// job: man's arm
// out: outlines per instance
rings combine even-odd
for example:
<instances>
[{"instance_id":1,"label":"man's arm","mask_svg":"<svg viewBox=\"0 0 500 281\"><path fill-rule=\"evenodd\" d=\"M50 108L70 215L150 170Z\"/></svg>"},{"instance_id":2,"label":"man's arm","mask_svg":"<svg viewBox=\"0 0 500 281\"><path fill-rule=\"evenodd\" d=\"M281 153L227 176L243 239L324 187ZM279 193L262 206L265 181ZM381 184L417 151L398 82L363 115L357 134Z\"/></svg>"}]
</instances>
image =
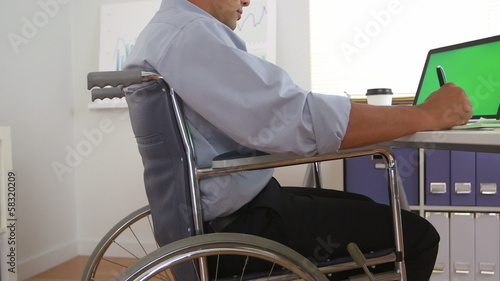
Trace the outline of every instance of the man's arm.
<instances>
[{"instance_id":1,"label":"man's arm","mask_svg":"<svg viewBox=\"0 0 500 281\"><path fill-rule=\"evenodd\" d=\"M435 92L430 95L424 103L416 106L374 106L352 102L352 106L347 131L341 145L341 149L360 147L391 140L420 131L439 130L448 129L453 126L467 123L472 115L472 107L470 102L463 90L452 83L448 83Z\"/></svg>"}]
</instances>

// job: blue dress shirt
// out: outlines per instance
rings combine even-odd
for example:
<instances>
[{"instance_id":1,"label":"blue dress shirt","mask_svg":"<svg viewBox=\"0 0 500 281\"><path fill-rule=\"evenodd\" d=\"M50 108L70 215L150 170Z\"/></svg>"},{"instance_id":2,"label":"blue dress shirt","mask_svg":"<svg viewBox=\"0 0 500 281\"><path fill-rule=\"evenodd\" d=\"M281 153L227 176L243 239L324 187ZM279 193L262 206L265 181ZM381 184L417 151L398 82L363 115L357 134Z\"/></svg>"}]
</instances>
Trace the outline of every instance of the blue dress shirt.
<instances>
[{"instance_id":1,"label":"blue dress shirt","mask_svg":"<svg viewBox=\"0 0 500 281\"><path fill-rule=\"evenodd\" d=\"M213 157L222 153L240 148L244 146L274 154L289 154L306 156L337 151L344 136L349 119L350 103L346 97L313 93L298 87L284 70L247 52L244 42L229 28L201 9L186 0L163 0L160 9L140 35L127 60L125 69L140 69L159 73L175 90L182 99L195 146L196 159L199 166L209 166ZM208 221L219 216L229 215L254 198L272 177L272 169L205 178L200 183L204 220Z\"/></svg>"}]
</instances>

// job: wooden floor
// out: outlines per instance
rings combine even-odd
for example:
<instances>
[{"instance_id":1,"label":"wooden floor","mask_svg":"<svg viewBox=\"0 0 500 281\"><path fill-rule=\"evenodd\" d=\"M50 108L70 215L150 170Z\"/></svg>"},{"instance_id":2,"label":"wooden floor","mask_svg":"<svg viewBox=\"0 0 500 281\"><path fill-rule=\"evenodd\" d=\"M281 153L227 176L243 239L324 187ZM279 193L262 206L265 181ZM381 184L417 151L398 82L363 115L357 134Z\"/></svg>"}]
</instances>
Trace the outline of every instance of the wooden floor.
<instances>
[{"instance_id":1,"label":"wooden floor","mask_svg":"<svg viewBox=\"0 0 500 281\"><path fill-rule=\"evenodd\" d=\"M79 256L68 261L60 265L46 271L40 274L26 280L27 281L80 281L82 277L83 272L88 259L88 256ZM111 263L103 262L101 267L99 269L100 275L95 277L99 280L106 280L104 281L112 280L121 273L122 268ZM114 261L118 263L123 264L129 265L134 262L134 259L115 258Z\"/></svg>"}]
</instances>

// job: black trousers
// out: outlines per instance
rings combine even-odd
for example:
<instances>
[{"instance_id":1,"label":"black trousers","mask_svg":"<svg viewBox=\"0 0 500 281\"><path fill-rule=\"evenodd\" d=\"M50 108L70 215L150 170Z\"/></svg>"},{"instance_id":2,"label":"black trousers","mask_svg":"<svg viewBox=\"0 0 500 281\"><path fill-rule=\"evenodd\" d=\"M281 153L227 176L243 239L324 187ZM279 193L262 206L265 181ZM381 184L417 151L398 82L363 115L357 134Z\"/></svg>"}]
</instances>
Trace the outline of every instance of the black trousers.
<instances>
[{"instance_id":1,"label":"black trousers","mask_svg":"<svg viewBox=\"0 0 500 281\"><path fill-rule=\"evenodd\" d=\"M272 179L262 192L241 210L236 220L219 231L251 234L274 240L288 246L315 263L334 258L348 255L346 247L348 243L355 242L363 252L372 251L393 247L394 243L392 217L390 207L385 205L379 204L364 196L335 190L292 187L281 187L276 180ZM403 211L402 215L405 258L405 262L409 281L423 281L428 280L432 272L438 249L439 235L429 222L417 215L410 212ZM346 277L342 274L335 274L331 280L342 280ZM383 266L375 269L375 271L388 269Z\"/></svg>"}]
</instances>

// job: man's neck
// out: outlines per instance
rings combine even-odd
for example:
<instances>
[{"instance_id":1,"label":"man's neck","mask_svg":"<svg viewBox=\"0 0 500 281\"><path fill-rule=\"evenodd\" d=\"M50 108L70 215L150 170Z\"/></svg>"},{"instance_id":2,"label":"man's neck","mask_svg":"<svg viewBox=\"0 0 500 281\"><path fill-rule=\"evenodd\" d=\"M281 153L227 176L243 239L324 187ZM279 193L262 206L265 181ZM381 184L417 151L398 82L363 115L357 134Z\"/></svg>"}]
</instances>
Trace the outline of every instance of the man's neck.
<instances>
[{"instance_id":1,"label":"man's neck","mask_svg":"<svg viewBox=\"0 0 500 281\"><path fill-rule=\"evenodd\" d=\"M210 13L210 11L208 5L209 1L203 0L186 0L197 6L208 13Z\"/></svg>"}]
</instances>

